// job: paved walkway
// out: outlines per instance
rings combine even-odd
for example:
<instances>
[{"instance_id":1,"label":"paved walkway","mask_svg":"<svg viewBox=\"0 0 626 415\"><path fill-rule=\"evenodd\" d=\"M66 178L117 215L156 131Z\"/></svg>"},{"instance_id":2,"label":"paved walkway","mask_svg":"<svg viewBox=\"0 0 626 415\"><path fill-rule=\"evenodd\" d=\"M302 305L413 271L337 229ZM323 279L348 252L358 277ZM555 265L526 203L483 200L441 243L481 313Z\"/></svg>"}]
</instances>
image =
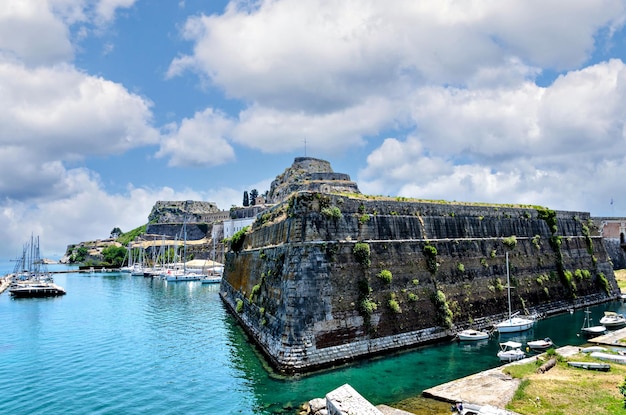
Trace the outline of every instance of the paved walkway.
<instances>
[{"instance_id":1,"label":"paved walkway","mask_svg":"<svg viewBox=\"0 0 626 415\"><path fill-rule=\"evenodd\" d=\"M587 340L591 343L602 345L611 346L621 346L626 347L626 343L619 341L626 338L626 327L615 331L611 331L604 335Z\"/></svg>"},{"instance_id":2,"label":"paved walkway","mask_svg":"<svg viewBox=\"0 0 626 415\"><path fill-rule=\"evenodd\" d=\"M515 379L504 373L503 369L511 365L527 363L535 360L537 356L533 356L492 369L481 372L428 389L423 392L424 396L453 403L456 402L463 402L500 408L504 408L512 399L521 381L520 379ZM580 348L572 346L564 346L555 351L565 357L577 354ZM502 410L501 414L514 414L513 412Z\"/></svg>"}]
</instances>

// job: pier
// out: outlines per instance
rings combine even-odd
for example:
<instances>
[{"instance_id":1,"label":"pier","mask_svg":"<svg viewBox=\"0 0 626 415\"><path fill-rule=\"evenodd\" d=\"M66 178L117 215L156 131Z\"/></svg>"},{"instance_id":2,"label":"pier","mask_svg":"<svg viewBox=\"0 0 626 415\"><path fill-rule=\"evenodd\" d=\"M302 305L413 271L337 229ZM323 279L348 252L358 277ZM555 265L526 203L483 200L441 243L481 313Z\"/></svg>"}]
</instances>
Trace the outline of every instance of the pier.
<instances>
[{"instance_id":1,"label":"pier","mask_svg":"<svg viewBox=\"0 0 626 415\"><path fill-rule=\"evenodd\" d=\"M500 366L458 379L427 389L422 393L425 397L452 403L458 402L469 403L479 406L493 407L497 412L492 413L500 415L519 415L503 409L513 397L522 379L516 379L504 373L504 369L512 365L528 363L534 361L538 357L534 356ZM575 355L580 350L576 346L564 346L555 351L565 357Z\"/></svg>"},{"instance_id":2,"label":"pier","mask_svg":"<svg viewBox=\"0 0 626 415\"><path fill-rule=\"evenodd\" d=\"M8 276L0 277L0 294L2 294L10 285L12 280L12 276L10 275L6 275Z\"/></svg>"}]
</instances>

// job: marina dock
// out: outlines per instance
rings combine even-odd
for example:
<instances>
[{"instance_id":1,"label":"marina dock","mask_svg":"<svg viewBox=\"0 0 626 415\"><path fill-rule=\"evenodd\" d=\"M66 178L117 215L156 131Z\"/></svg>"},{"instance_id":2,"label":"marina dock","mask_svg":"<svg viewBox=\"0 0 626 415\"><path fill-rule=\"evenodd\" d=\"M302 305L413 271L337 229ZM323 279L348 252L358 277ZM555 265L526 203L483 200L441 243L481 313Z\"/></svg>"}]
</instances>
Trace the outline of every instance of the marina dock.
<instances>
[{"instance_id":1,"label":"marina dock","mask_svg":"<svg viewBox=\"0 0 626 415\"><path fill-rule=\"evenodd\" d=\"M598 345L607 346L617 346L626 347L626 342L622 342L622 339L626 338L626 327L618 330L608 332L608 333L588 340L590 343Z\"/></svg>"},{"instance_id":2,"label":"marina dock","mask_svg":"<svg viewBox=\"0 0 626 415\"><path fill-rule=\"evenodd\" d=\"M6 277L0 277L0 294L1 294L10 286L11 280L9 276L4 276Z\"/></svg>"}]
</instances>

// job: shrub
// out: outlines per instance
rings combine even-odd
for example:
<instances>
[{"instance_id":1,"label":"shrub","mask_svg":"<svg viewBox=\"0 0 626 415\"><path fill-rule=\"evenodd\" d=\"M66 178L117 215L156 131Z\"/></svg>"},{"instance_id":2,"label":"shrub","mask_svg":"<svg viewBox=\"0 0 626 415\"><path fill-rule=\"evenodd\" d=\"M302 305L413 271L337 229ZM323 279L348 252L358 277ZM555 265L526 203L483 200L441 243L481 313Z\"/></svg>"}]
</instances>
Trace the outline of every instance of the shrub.
<instances>
[{"instance_id":1,"label":"shrub","mask_svg":"<svg viewBox=\"0 0 626 415\"><path fill-rule=\"evenodd\" d=\"M241 313L243 309L243 301L241 299L237 299L236 306L235 310L236 310L237 313Z\"/></svg>"},{"instance_id":2,"label":"shrub","mask_svg":"<svg viewBox=\"0 0 626 415\"><path fill-rule=\"evenodd\" d=\"M437 308L438 312L438 316L442 325L447 328L451 328L453 324L452 320L453 314L448 305L445 295L441 290L437 290L436 294L434 296L434 302Z\"/></svg>"},{"instance_id":3,"label":"shrub","mask_svg":"<svg viewBox=\"0 0 626 415\"><path fill-rule=\"evenodd\" d=\"M417 279L413 279L412 282L413 285L419 285L419 280Z\"/></svg>"},{"instance_id":4,"label":"shrub","mask_svg":"<svg viewBox=\"0 0 626 415\"><path fill-rule=\"evenodd\" d=\"M371 263L370 256L370 248L368 244L363 242L359 242L354 245L353 253L358 263L365 267L369 267Z\"/></svg>"},{"instance_id":5,"label":"shrub","mask_svg":"<svg viewBox=\"0 0 626 415\"><path fill-rule=\"evenodd\" d=\"M360 303L360 307L363 312L367 315L371 315L377 308L377 304L375 302L368 298L364 298Z\"/></svg>"},{"instance_id":6,"label":"shrub","mask_svg":"<svg viewBox=\"0 0 626 415\"><path fill-rule=\"evenodd\" d=\"M369 221L370 217L367 213L364 213L360 215L358 221L359 219L359 223L364 224L368 221Z\"/></svg>"},{"instance_id":7,"label":"shrub","mask_svg":"<svg viewBox=\"0 0 626 415\"><path fill-rule=\"evenodd\" d=\"M532 243L534 247L538 250L539 250L541 245L540 242L540 235L535 235L532 239Z\"/></svg>"},{"instance_id":8,"label":"shrub","mask_svg":"<svg viewBox=\"0 0 626 415\"><path fill-rule=\"evenodd\" d=\"M515 247L517 243L516 237L517 236L513 235L509 237L507 237L502 239L503 244L509 248L510 249L516 248Z\"/></svg>"},{"instance_id":9,"label":"shrub","mask_svg":"<svg viewBox=\"0 0 626 415\"><path fill-rule=\"evenodd\" d=\"M418 300L418 296L416 294L412 293L408 293L408 297L409 301L410 301L414 302Z\"/></svg>"},{"instance_id":10,"label":"shrub","mask_svg":"<svg viewBox=\"0 0 626 415\"><path fill-rule=\"evenodd\" d=\"M466 272L465 271L465 269L464 264L460 263L457 266L458 271L462 273Z\"/></svg>"},{"instance_id":11,"label":"shrub","mask_svg":"<svg viewBox=\"0 0 626 415\"><path fill-rule=\"evenodd\" d=\"M388 270L385 269L381 271L380 272L377 276L388 284L390 284L392 280L392 273Z\"/></svg>"},{"instance_id":12,"label":"shrub","mask_svg":"<svg viewBox=\"0 0 626 415\"><path fill-rule=\"evenodd\" d=\"M437 259L438 250L435 247L427 243L423 249L423 253L426 257L427 265L428 270L433 274L435 274L438 268Z\"/></svg>"},{"instance_id":13,"label":"shrub","mask_svg":"<svg viewBox=\"0 0 626 415\"><path fill-rule=\"evenodd\" d=\"M253 286L251 292L249 296L249 301L252 302L254 298L260 289L260 284L257 284Z\"/></svg>"},{"instance_id":14,"label":"shrub","mask_svg":"<svg viewBox=\"0 0 626 415\"><path fill-rule=\"evenodd\" d=\"M338 207L334 206L330 207L326 207L322 208L321 213L328 218L332 219L337 220L341 219L342 215L341 211Z\"/></svg>"},{"instance_id":15,"label":"shrub","mask_svg":"<svg viewBox=\"0 0 626 415\"><path fill-rule=\"evenodd\" d=\"M231 237L230 242L231 250L235 252L239 252L243 248L243 244L245 239L245 236L249 228L249 226L247 226L238 231Z\"/></svg>"},{"instance_id":16,"label":"shrub","mask_svg":"<svg viewBox=\"0 0 626 415\"><path fill-rule=\"evenodd\" d=\"M397 314L403 313L402 312L401 307L395 298L390 298L388 301L388 305L393 312Z\"/></svg>"},{"instance_id":17,"label":"shrub","mask_svg":"<svg viewBox=\"0 0 626 415\"><path fill-rule=\"evenodd\" d=\"M610 294L610 285L604 274L605 273L600 272L599 274L598 272L598 282L601 288L608 294Z\"/></svg>"}]
</instances>

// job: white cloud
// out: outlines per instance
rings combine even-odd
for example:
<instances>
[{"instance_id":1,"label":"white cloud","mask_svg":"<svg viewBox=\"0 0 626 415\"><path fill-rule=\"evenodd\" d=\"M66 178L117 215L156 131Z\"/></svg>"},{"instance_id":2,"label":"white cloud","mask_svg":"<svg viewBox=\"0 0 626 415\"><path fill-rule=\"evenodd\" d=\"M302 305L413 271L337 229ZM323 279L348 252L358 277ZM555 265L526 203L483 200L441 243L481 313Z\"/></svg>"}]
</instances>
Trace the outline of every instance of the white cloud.
<instances>
[{"instance_id":1,"label":"white cloud","mask_svg":"<svg viewBox=\"0 0 626 415\"><path fill-rule=\"evenodd\" d=\"M223 15L190 17L185 27L184 36L195 44L193 54L179 57L172 62L169 73L172 77L187 69L195 70L207 77L229 95L280 109L323 112L351 106L372 95L399 95L409 85L422 85L426 83L466 84L488 68L498 68L516 60L522 67L575 68L588 58L594 43L594 35L601 26L617 24L624 15L624 3L618 0L604 0L600 2L572 1L565 8L560 1L515 1L505 3L478 1L461 3L451 1L429 2L398 1L392 6L374 1L348 0L329 3L318 0L287 0L279 2L232 2ZM528 75L534 70L522 69Z\"/></svg>"},{"instance_id":2,"label":"white cloud","mask_svg":"<svg viewBox=\"0 0 626 415\"><path fill-rule=\"evenodd\" d=\"M69 31L67 27L51 10L47 0L3 0L0 10L0 51L2 55L15 57L30 65L50 64L67 61L73 58L74 49L69 40Z\"/></svg>"},{"instance_id":3,"label":"white cloud","mask_svg":"<svg viewBox=\"0 0 626 415\"><path fill-rule=\"evenodd\" d=\"M606 201L613 197L619 205L626 206L619 173L626 168L626 65L617 59L563 75L546 89L527 82L506 88L469 90L455 88L433 87L420 89L413 97L416 133L404 140L388 139L369 156L367 166L359 174L361 191L436 199L541 204L560 209L582 210L595 208L608 215Z\"/></svg>"},{"instance_id":4,"label":"white cloud","mask_svg":"<svg viewBox=\"0 0 626 415\"><path fill-rule=\"evenodd\" d=\"M166 127L169 131L162 141L160 149L155 157L169 157L169 166L217 166L234 160L234 150L228 142L227 137L232 129L232 122L225 115L208 108L201 112L196 113L192 119L183 119L179 125L172 124Z\"/></svg>"}]
</instances>

